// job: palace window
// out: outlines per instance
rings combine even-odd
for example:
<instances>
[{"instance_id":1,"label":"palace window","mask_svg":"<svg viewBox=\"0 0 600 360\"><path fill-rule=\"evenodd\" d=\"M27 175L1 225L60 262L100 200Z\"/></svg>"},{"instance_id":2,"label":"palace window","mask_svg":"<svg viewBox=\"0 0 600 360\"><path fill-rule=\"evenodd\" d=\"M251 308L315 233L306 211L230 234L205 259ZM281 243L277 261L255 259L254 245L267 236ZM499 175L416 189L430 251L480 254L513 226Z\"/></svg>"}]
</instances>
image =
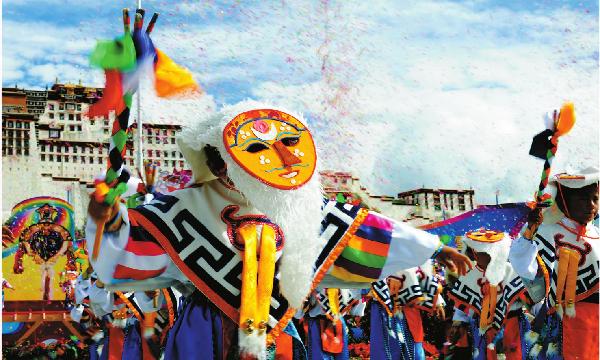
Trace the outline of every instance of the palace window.
<instances>
[{"instance_id":1,"label":"palace window","mask_svg":"<svg viewBox=\"0 0 600 360\"><path fill-rule=\"evenodd\" d=\"M60 103L59 106L59 110L64 110L64 103Z\"/></svg>"},{"instance_id":2,"label":"palace window","mask_svg":"<svg viewBox=\"0 0 600 360\"><path fill-rule=\"evenodd\" d=\"M45 161L45 154L41 154L41 161Z\"/></svg>"},{"instance_id":3,"label":"palace window","mask_svg":"<svg viewBox=\"0 0 600 360\"><path fill-rule=\"evenodd\" d=\"M50 130L49 131L49 137L52 138L59 138L60 136L60 132L61 131L52 129Z\"/></svg>"},{"instance_id":4,"label":"palace window","mask_svg":"<svg viewBox=\"0 0 600 360\"><path fill-rule=\"evenodd\" d=\"M48 104L48 109L50 110L54 110L54 104Z\"/></svg>"},{"instance_id":5,"label":"palace window","mask_svg":"<svg viewBox=\"0 0 600 360\"><path fill-rule=\"evenodd\" d=\"M74 114L68 114L68 119L71 121L75 120L74 119Z\"/></svg>"},{"instance_id":6,"label":"palace window","mask_svg":"<svg viewBox=\"0 0 600 360\"><path fill-rule=\"evenodd\" d=\"M65 113L59 113L59 120L64 120L65 119L64 114Z\"/></svg>"}]
</instances>

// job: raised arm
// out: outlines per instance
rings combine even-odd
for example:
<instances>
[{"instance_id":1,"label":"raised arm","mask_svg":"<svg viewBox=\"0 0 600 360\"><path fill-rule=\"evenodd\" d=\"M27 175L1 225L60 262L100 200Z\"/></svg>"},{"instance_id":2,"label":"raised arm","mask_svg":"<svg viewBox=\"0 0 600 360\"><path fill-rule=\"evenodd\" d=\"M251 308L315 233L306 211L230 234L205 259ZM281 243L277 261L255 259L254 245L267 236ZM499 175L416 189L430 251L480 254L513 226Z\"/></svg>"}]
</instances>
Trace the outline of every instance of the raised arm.
<instances>
[{"instance_id":1,"label":"raised arm","mask_svg":"<svg viewBox=\"0 0 600 360\"><path fill-rule=\"evenodd\" d=\"M536 244L532 239L527 239L523 234L512 243L509 254L509 261L519 276L524 279L531 281L535 279L538 269L538 261L537 263L538 248ZM542 208L533 209L528 216L528 228L540 229L539 228L543 221Z\"/></svg>"},{"instance_id":2,"label":"raised arm","mask_svg":"<svg viewBox=\"0 0 600 360\"><path fill-rule=\"evenodd\" d=\"M99 256L94 260L90 256L90 261L99 279L111 290L151 290L171 286L176 282L178 273L169 257L149 231L140 226L125 205L118 203L110 208L96 202L92 198L88 210L89 215L86 230L88 252L91 253L94 246L97 219L107 219L100 247Z\"/></svg>"},{"instance_id":3,"label":"raised arm","mask_svg":"<svg viewBox=\"0 0 600 360\"><path fill-rule=\"evenodd\" d=\"M317 270L323 272L324 266L329 265L321 286L345 288L352 287L369 287L371 283L387 277L399 271L418 266L431 258L435 258L451 270L463 274L473 267L469 259L454 249L443 245L438 237L375 212L360 208L347 204L340 204L332 201L325 204L322 236L329 243L324 250L329 252L328 258L321 267L317 264ZM337 232L339 240L335 246L330 245ZM326 258L323 254L320 258Z\"/></svg>"}]
</instances>

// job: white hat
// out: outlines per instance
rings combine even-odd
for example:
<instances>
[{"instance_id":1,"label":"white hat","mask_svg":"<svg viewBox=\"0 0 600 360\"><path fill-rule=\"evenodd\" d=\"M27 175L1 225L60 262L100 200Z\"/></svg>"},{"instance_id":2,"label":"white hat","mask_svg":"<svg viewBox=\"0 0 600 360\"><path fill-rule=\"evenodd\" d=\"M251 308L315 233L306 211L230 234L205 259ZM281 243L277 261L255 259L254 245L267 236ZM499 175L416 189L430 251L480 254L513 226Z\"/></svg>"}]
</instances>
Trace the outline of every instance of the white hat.
<instances>
[{"instance_id":1,"label":"white hat","mask_svg":"<svg viewBox=\"0 0 600 360\"><path fill-rule=\"evenodd\" d=\"M554 176L554 182L557 182L561 185L570 188L581 188L599 182L599 171L598 167L594 166L590 166L574 173L573 174L567 173L558 174Z\"/></svg>"}]
</instances>

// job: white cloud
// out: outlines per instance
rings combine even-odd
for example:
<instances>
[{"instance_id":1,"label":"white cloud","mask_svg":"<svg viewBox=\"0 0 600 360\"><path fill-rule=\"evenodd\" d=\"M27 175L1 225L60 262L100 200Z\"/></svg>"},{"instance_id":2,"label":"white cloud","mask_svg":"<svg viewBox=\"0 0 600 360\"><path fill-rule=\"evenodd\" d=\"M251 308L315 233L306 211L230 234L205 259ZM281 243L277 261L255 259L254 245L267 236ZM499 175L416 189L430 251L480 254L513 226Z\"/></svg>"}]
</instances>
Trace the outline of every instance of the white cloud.
<instances>
[{"instance_id":1,"label":"white cloud","mask_svg":"<svg viewBox=\"0 0 600 360\"><path fill-rule=\"evenodd\" d=\"M541 173L541 162L527 155L532 135L542 130L541 114L569 99L575 102L579 120L572 133L561 140L555 169L598 162L598 16L575 8L512 10L488 1L448 2L444 1L290 2L231 3L227 5L188 2L163 8L153 37L155 44L174 59L191 69L209 94L227 92L233 83L248 93L229 94L228 99L252 96L309 113L325 167L356 171L375 192L391 194L419 186L475 188L479 201L491 203L495 189L500 189L502 201L522 201L532 194ZM97 37L119 28L115 17L97 16L75 27L5 20L4 47L16 50L3 53L5 81L25 77L32 81L53 81L54 76L70 81L82 80L101 84L102 73L86 68L87 54ZM154 115L169 122L169 106L150 100L145 117ZM177 114L193 113L193 109L186 107ZM151 94L142 98L152 100Z\"/></svg>"}]
</instances>

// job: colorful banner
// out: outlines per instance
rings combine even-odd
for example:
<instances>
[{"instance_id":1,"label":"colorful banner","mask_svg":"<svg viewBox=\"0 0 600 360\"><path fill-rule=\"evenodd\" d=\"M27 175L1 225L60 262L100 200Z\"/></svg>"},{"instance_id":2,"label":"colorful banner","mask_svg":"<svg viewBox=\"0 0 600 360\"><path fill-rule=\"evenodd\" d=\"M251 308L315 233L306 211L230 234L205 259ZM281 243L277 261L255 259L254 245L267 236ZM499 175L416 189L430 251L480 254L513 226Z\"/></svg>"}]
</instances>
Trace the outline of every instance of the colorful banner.
<instances>
[{"instance_id":1,"label":"colorful banner","mask_svg":"<svg viewBox=\"0 0 600 360\"><path fill-rule=\"evenodd\" d=\"M482 205L473 210L452 218L418 227L432 234L439 235L442 242L446 245L456 247L460 244L460 238L469 231L473 231L482 228L508 233L513 238L517 236L526 222L527 216L531 210L525 203L508 203L496 205Z\"/></svg>"}]
</instances>

